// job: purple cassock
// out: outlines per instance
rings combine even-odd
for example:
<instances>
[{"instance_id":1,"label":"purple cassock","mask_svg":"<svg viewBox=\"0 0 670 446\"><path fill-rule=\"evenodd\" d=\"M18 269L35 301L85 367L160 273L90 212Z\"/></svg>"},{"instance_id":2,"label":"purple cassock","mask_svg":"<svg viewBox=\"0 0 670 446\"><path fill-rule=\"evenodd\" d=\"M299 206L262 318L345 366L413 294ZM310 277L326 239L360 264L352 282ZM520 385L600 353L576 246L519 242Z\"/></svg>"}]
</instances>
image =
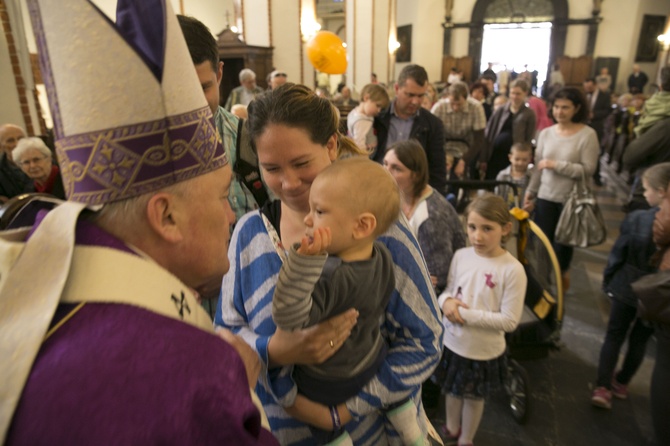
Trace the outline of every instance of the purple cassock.
<instances>
[{"instance_id":1,"label":"purple cassock","mask_svg":"<svg viewBox=\"0 0 670 446\"><path fill-rule=\"evenodd\" d=\"M160 315L144 309L123 304L87 304L43 343L28 379L7 437L6 445L134 445L166 444L185 445L278 445L277 441L268 430L262 428L260 414L251 401L244 365L234 348L216 336L183 322ZM77 229L77 244L103 246L127 251L124 243L89 223L79 222ZM72 309L73 305L60 305L54 320L58 320Z\"/></svg>"}]
</instances>

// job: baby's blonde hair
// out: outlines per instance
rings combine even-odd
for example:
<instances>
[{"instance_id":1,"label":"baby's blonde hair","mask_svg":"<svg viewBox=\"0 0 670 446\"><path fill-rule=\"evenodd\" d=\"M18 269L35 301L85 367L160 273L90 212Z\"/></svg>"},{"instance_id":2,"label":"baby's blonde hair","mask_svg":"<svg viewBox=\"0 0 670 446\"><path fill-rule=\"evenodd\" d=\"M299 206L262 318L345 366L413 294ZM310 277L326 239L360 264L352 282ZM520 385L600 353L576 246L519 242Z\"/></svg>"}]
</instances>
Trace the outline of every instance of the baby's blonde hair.
<instances>
[{"instance_id":1,"label":"baby's blonde hair","mask_svg":"<svg viewBox=\"0 0 670 446\"><path fill-rule=\"evenodd\" d=\"M386 232L397 219L400 211L400 200L398 187L394 179L380 164L363 157L352 157L346 159L338 160L322 171L317 177L317 181L324 181L331 187L336 188L341 197L346 198L342 201L356 213L371 212L375 217L378 223L372 236L376 237Z\"/></svg>"}]
</instances>

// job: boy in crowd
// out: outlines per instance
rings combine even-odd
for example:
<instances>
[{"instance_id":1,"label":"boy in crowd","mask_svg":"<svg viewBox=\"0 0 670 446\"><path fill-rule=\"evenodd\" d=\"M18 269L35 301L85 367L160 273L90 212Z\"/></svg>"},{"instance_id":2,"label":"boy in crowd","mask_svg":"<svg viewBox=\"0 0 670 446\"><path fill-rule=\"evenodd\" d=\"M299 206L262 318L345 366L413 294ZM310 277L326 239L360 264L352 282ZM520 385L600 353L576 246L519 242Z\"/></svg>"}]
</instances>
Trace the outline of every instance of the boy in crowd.
<instances>
[{"instance_id":1,"label":"boy in crowd","mask_svg":"<svg viewBox=\"0 0 670 446\"><path fill-rule=\"evenodd\" d=\"M356 143L358 147L368 152L372 157L376 151L378 142L376 134L373 129L374 117L378 115L380 111L388 106L390 101L388 93L384 87L378 84L368 84L363 89L361 93L361 103L348 114L347 121L348 134Z\"/></svg>"},{"instance_id":2,"label":"boy in crowd","mask_svg":"<svg viewBox=\"0 0 670 446\"><path fill-rule=\"evenodd\" d=\"M496 181L507 181L516 184L519 200L524 197L525 191L533 172L533 167L529 167L533 156L531 144L526 143L516 143L512 145L509 155L510 166L500 171L496 177ZM503 198L508 204L510 208L518 206L518 202L516 202L513 187L503 184L495 187L495 193ZM528 212L532 209L526 209Z\"/></svg>"}]
</instances>

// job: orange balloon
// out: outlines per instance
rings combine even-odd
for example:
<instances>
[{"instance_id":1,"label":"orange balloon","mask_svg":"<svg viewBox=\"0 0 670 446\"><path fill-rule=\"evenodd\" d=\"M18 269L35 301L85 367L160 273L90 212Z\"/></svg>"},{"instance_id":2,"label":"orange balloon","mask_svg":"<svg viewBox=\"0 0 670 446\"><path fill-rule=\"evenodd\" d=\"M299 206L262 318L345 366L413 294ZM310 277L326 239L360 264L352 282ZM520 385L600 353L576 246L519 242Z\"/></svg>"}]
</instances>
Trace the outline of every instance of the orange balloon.
<instances>
[{"instance_id":1,"label":"orange balloon","mask_svg":"<svg viewBox=\"0 0 670 446\"><path fill-rule=\"evenodd\" d=\"M347 63L346 50L341 39L335 33L328 31L319 31L316 35L309 40L306 45L307 55L314 68L319 71L328 74L345 74L347 67Z\"/></svg>"}]
</instances>

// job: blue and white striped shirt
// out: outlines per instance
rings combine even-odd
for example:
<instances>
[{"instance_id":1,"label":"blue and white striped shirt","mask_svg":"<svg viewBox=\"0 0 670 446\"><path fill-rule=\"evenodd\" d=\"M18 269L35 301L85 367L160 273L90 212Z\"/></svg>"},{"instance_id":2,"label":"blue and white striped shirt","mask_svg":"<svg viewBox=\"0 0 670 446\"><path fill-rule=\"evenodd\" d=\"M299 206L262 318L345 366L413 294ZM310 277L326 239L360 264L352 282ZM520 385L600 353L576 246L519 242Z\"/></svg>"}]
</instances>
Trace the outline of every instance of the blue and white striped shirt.
<instances>
[{"instance_id":1,"label":"blue and white striped shirt","mask_svg":"<svg viewBox=\"0 0 670 446\"><path fill-rule=\"evenodd\" d=\"M381 327L381 332L389 347L385 361L376 376L353 398L346 404L354 419L345 426L356 445L402 444L398 435L380 410L410 396L417 405L417 418L425 432L423 408L420 404L420 386L432 373L440 358L443 328L437 303L425 263L416 240L403 217L379 240L390 250L395 266L396 286L386 310ZM256 391L264 406L273 433L283 445L315 445L307 425L289 416L278 402L291 402L297 390L291 377L292 367L268 368L268 343L276 328L272 318L272 299L282 262L267 231L260 212L251 212L241 219L234 230L229 250L230 270L223 279L222 292L215 319L215 325L228 328L241 337L258 352L262 363L262 369Z\"/></svg>"}]
</instances>

